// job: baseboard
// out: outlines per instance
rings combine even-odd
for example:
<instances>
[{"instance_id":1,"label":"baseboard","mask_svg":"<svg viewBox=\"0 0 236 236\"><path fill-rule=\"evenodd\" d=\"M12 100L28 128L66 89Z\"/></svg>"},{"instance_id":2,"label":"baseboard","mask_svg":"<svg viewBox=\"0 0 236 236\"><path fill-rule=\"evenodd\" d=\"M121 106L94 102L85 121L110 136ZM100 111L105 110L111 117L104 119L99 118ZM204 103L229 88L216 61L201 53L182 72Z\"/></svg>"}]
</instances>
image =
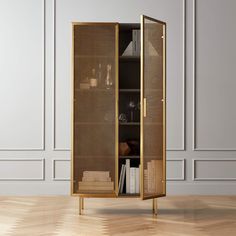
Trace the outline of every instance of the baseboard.
<instances>
[{"instance_id":1,"label":"baseboard","mask_svg":"<svg viewBox=\"0 0 236 236\"><path fill-rule=\"evenodd\" d=\"M65 182L60 182L47 183L43 182L30 182L25 183L21 182L8 182L0 183L0 195L17 195L21 196L32 195L70 195L70 182L66 181ZM167 185L167 196L170 195L236 195L236 182L206 183L188 183L184 182L182 183L178 182L172 183L168 182Z\"/></svg>"}]
</instances>

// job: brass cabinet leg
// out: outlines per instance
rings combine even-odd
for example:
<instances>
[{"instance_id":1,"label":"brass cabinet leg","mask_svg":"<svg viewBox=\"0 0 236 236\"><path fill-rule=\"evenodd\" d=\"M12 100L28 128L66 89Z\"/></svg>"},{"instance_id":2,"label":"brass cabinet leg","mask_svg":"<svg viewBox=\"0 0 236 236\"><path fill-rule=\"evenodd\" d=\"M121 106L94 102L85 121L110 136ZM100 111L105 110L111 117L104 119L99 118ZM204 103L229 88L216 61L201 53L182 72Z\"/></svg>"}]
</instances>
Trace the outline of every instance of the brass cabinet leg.
<instances>
[{"instance_id":1,"label":"brass cabinet leg","mask_svg":"<svg viewBox=\"0 0 236 236\"><path fill-rule=\"evenodd\" d=\"M79 215L81 215L82 207L82 199L83 198L79 197Z\"/></svg>"},{"instance_id":2,"label":"brass cabinet leg","mask_svg":"<svg viewBox=\"0 0 236 236\"><path fill-rule=\"evenodd\" d=\"M153 198L152 201L152 208L153 214L157 215L157 198Z\"/></svg>"},{"instance_id":3,"label":"brass cabinet leg","mask_svg":"<svg viewBox=\"0 0 236 236\"><path fill-rule=\"evenodd\" d=\"M155 212L155 199L153 197L152 202L152 211L154 215Z\"/></svg>"},{"instance_id":4,"label":"brass cabinet leg","mask_svg":"<svg viewBox=\"0 0 236 236\"><path fill-rule=\"evenodd\" d=\"M84 210L84 198L82 198L82 210Z\"/></svg>"}]
</instances>

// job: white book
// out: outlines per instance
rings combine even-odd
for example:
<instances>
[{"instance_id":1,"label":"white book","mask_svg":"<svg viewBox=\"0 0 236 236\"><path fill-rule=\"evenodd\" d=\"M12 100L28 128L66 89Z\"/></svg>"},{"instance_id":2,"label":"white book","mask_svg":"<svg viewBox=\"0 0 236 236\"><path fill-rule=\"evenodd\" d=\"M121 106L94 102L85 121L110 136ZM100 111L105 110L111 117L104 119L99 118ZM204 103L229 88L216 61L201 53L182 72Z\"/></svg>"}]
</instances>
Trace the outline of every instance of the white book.
<instances>
[{"instance_id":1,"label":"white book","mask_svg":"<svg viewBox=\"0 0 236 236\"><path fill-rule=\"evenodd\" d=\"M140 193L140 168L136 168L135 174L136 174L135 178L136 176L135 183L135 193Z\"/></svg>"},{"instance_id":2,"label":"white book","mask_svg":"<svg viewBox=\"0 0 236 236\"><path fill-rule=\"evenodd\" d=\"M126 170L126 165L123 164L123 173L121 181L121 189L120 193L123 193L124 186L124 182Z\"/></svg>"},{"instance_id":3,"label":"white book","mask_svg":"<svg viewBox=\"0 0 236 236\"><path fill-rule=\"evenodd\" d=\"M126 159L126 193L130 193L130 159Z\"/></svg>"},{"instance_id":4,"label":"white book","mask_svg":"<svg viewBox=\"0 0 236 236\"><path fill-rule=\"evenodd\" d=\"M130 193L133 194L136 192L135 190L136 184L136 180L135 182L136 176L136 168L135 167L131 167L130 170Z\"/></svg>"},{"instance_id":5,"label":"white book","mask_svg":"<svg viewBox=\"0 0 236 236\"><path fill-rule=\"evenodd\" d=\"M119 184L119 194L121 191L121 187L122 177L124 170L124 166L126 166L122 164L121 171L120 170Z\"/></svg>"}]
</instances>

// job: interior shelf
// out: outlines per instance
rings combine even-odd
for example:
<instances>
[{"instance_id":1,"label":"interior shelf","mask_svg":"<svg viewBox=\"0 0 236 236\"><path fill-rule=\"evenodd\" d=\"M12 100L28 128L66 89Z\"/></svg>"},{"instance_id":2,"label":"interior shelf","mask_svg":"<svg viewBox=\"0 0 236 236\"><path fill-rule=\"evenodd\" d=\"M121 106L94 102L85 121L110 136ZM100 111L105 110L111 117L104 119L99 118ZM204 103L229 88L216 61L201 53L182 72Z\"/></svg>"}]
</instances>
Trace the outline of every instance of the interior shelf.
<instances>
[{"instance_id":1,"label":"interior shelf","mask_svg":"<svg viewBox=\"0 0 236 236\"><path fill-rule=\"evenodd\" d=\"M140 122L125 122L127 123L123 122L125 123L119 123L119 125L128 126L135 126L140 125Z\"/></svg>"},{"instance_id":2,"label":"interior shelf","mask_svg":"<svg viewBox=\"0 0 236 236\"><path fill-rule=\"evenodd\" d=\"M137 155L132 155L134 156L130 155L132 156L119 156L119 158L126 159L138 159L141 157Z\"/></svg>"},{"instance_id":3,"label":"interior shelf","mask_svg":"<svg viewBox=\"0 0 236 236\"><path fill-rule=\"evenodd\" d=\"M119 92L135 92L139 93L140 91L140 89L120 89Z\"/></svg>"},{"instance_id":4,"label":"interior shelf","mask_svg":"<svg viewBox=\"0 0 236 236\"><path fill-rule=\"evenodd\" d=\"M140 56L120 56L119 59L121 61L133 61L140 62Z\"/></svg>"}]
</instances>

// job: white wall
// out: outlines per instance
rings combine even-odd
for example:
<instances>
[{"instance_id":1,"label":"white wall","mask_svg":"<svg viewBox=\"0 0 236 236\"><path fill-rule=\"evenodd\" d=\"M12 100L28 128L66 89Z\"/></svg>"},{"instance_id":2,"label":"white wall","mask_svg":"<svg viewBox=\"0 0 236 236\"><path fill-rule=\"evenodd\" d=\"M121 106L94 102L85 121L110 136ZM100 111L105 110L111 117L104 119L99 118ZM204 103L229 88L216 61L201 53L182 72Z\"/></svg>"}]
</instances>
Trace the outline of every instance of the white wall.
<instances>
[{"instance_id":1,"label":"white wall","mask_svg":"<svg viewBox=\"0 0 236 236\"><path fill-rule=\"evenodd\" d=\"M0 112L0 194L69 194L70 186L70 117L71 77L70 73L71 21L92 21L139 22L139 15L144 14L167 22L167 158L168 194L236 194L236 111L234 103L236 96L235 64L236 60L236 29L234 25L236 5L234 0L123 0L118 1L104 0L97 1L85 0L0 0Z\"/></svg>"}]
</instances>

